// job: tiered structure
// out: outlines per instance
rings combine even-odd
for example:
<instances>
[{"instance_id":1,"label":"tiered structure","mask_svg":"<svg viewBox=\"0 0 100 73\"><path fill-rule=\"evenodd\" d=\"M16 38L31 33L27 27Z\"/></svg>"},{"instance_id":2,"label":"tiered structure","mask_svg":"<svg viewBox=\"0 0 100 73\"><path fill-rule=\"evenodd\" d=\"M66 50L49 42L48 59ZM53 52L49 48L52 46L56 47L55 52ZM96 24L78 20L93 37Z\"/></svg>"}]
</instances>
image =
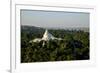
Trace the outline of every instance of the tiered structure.
<instances>
[{"instance_id":1,"label":"tiered structure","mask_svg":"<svg viewBox=\"0 0 100 73\"><path fill-rule=\"evenodd\" d=\"M49 33L47 29L46 30L42 38L37 38L33 40L29 41L32 42L39 42L43 40L44 41L55 40L53 39L59 40L63 40L61 38L57 38L53 36L53 35Z\"/></svg>"}]
</instances>

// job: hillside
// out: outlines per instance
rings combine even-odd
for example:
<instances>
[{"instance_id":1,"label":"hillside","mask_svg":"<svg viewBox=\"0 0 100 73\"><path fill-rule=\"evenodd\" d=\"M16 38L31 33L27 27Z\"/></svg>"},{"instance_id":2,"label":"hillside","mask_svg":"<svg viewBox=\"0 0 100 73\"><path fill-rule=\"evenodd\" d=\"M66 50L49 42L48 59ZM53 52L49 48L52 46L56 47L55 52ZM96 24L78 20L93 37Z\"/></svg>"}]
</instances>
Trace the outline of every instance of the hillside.
<instances>
[{"instance_id":1,"label":"hillside","mask_svg":"<svg viewBox=\"0 0 100 73\"><path fill-rule=\"evenodd\" d=\"M60 29L48 29L49 33L51 33L53 36L64 39L66 40L57 41L59 40L50 40L49 42L45 42L45 43L43 46L44 41L43 41L36 43L29 43L29 41L34 39L37 38L42 38L45 31L45 28L36 27L32 26L21 26L21 63L34 62L40 62L55 61L62 61L77 60L88 60L90 56L89 53L90 48L89 43L90 43L89 36L89 32L86 32L82 30L76 30Z\"/></svg>"}]
</instances>

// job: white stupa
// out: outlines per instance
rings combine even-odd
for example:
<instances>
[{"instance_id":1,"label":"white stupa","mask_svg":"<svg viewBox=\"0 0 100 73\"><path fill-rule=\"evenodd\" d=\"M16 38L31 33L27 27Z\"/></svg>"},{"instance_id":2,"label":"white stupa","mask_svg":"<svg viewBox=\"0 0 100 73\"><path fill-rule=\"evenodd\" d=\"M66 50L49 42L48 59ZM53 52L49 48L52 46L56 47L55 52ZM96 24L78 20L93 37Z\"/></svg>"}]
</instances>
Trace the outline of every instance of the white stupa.
<instances>
[{"instance_id":1,"label":"white stupa","mask_svg":"<svg viewBox=\"0 0 100 73\"><path fill-rule=\"evenodd\" d=\"M44 41L50 40L54 40L55 38L53 35L48 32L48 30L46 30L42 38L42 40L46 40Z\"/></svg>"},{"instance_id":2,"label":"white stupa","mask_svg":"<svg viewBox=\"0 0 100 73\"><path fill-rule=\"evenodd\" d=\"M39 42L43 40L45 41L54 40L54 39L59 40L63 40L61 38L57 38L53 36L53 35L49 33L47 29L46 29L44 34L42 38L37 38L33 40L29 41L32 42Z\"/></svg>"}]
</instances>

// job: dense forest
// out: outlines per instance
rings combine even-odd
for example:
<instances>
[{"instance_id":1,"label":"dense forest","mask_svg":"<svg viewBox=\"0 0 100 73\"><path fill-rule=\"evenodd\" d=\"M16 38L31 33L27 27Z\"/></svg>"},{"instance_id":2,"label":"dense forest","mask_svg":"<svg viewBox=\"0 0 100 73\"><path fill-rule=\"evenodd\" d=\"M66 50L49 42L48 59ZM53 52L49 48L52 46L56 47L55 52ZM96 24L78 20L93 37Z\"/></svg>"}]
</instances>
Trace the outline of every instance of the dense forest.
<instances>
[{"instance_id":1,"label":"dense forest","mask_svg":"<svg viewBox=\"0 0 100 73\"><path fill-rule=\"evenodd\" d=\"M37 38L42 38L45 31L45 29L43 28L31 26L21 26L21 63L40 62L55 61L64 61L79 60L88 60L89 58L89 49L90 51L89 46L90 41L89 38L89 31L85 32L87 31L81 30L77 30L73 29L75 30L61 29L48 29L48 30L53 36L64 39L65 40L54 40L44 41L29 43L29 41L34 39ZM43 45L43 42L45 42L45 45Z\"/></svg>"}]
</instances>

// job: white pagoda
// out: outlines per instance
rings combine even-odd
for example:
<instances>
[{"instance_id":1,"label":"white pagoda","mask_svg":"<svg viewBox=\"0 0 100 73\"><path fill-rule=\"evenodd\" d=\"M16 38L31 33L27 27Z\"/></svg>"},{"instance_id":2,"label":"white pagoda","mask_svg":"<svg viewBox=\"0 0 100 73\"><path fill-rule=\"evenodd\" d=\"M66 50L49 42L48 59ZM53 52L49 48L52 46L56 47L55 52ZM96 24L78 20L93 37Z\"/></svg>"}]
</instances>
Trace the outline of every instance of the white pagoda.
<instances>
[{"instance_id":1,"label":"white pagoda","mask_svg":"<svg viewBox=\"0 0 100 73\"><path fill-rule=\"evenodd\" d=\"M44 41L50 40L54 40L55 38L53 35L48 32L48 30L46 30L42 38L42 40L46 40Z\"/></svg>"},{"instance_id":2,"label":"white pagoda","mask_svg":"<svg viewBox=\"0 0 100 73\"><path fill-rule=\"evenodd\" d=\"M39 42L43 40L45 41L54 40L54 39L59 40L63 40L61 38L57 38L53 36L53 35L49 33L47 29L46 29L44 34L42 38L34 38L36 39L29 41L32 42Z\"/></svg>"}]
</instances>

